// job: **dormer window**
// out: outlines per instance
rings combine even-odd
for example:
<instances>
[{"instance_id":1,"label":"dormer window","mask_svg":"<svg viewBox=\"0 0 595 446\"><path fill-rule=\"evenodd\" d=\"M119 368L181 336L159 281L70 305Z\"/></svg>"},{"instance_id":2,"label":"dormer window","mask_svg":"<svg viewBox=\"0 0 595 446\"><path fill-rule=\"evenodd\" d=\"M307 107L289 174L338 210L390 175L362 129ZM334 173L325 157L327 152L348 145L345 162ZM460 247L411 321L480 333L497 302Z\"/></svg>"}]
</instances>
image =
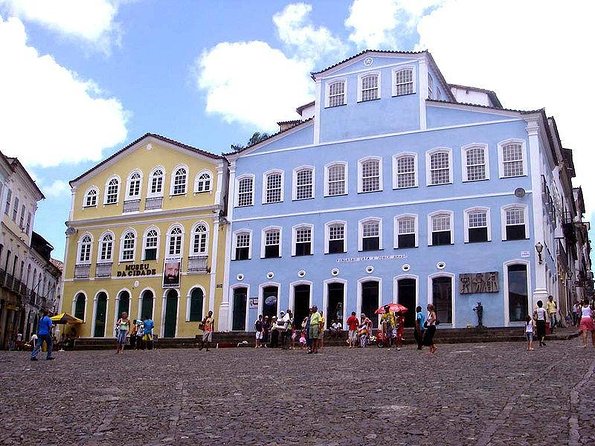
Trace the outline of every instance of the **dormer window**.
<instances>
[{"instance_id":1,"label":"dormer window","mask_svg":"<svg viewBox=\"0 0 595 446\"><path fill-rule=\"evenodd\" d=\"M327 107L332 107L341 106L346 104L345 96L346 86L346 82L343 80L331 82L328 86L327 103Z\"/></svg>"},{"instance_id":2,"label":"dormer window","mask_svg":"<svg viewBox=\"0 0 595 446\"><path fill-rule=\"evenodd\" d=\"M362 102L374 100L379 98L379 74L366 74L360 78L360 88L358 101Z\"/></svg>"}]
</instances>

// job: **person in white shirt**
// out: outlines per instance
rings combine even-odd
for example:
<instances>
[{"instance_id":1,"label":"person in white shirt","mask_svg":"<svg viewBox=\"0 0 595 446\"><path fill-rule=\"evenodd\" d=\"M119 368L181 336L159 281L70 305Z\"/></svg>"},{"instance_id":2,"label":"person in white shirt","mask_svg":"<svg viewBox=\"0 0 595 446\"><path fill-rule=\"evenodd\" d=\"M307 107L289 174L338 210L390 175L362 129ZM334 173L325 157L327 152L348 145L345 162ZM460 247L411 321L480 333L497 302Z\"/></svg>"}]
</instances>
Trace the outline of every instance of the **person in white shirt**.
<instances>
[{"instance_id":1,"label":"person in white shirt","mask_svg":"<svg viewBox=\"0 0 595 446\"><path fill-rule=\"evenodd\" d=\"M537 303L537 308L534 312L534 318L536 321L536 334L539 341L539 346L545 346L545 332L547 316L547 312L545 308L543 308L543 303L540 299Z\"/></svg>"}]
</instances>

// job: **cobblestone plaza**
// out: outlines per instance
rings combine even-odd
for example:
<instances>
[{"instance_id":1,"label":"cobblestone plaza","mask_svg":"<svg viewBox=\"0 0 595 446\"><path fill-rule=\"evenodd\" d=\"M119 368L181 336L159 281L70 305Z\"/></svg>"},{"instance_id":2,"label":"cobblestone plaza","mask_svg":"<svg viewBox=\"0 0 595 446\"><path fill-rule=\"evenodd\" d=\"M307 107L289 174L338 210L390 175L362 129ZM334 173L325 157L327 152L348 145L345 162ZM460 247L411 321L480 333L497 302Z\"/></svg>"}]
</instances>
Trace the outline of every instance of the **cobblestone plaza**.
<instances>
[{"instance_id":1,"label":"cobblestone plaza","mask_svg":"<svg viewBox=\"0 0 595 446\"><path fill-rule=\"evenodd\" d=\"M595 348L581 348L578 339L548 342L547 346L528 353L524 343L440 344L435 356L408 346L401 351L372 348L354 349L331 347L314 356L304 352L245 348L217 349L207 352L196 349L168 349L149 351L128 351L120 356L111 351L56 352L56 361L31 362L26 352L0 352L0 414L0 444L122 445L126 444L263 445L595 445Z\"/></svg>"}]
</instances>

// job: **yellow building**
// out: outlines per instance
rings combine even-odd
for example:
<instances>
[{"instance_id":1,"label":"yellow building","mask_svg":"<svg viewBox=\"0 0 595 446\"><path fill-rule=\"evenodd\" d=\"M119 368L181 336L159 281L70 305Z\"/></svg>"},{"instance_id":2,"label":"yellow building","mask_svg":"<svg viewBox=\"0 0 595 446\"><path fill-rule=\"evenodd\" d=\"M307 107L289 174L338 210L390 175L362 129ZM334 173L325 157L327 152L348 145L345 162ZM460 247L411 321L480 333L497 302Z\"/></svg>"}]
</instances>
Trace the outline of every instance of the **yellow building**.
<instances>
[{"instance_id":1,"label":"yellow building","mask_svg":"<svg viewBox=\"0 0 595 446\"><path fill-rule=\"evenodd\" d=\"M113 337L115 323L122 311L127 311L132 319L144 319L149 315L155 322L155 333L162 337L191 337L197 333L197 324L210 309L216 314L222 299L226 221L224 217L227 163L224 158L154 134L146 134L70 182L72 190L72 204L67 229L62 311L70 312L85 321L77 334L82 337Z\"/></svg>"}]
</instances>

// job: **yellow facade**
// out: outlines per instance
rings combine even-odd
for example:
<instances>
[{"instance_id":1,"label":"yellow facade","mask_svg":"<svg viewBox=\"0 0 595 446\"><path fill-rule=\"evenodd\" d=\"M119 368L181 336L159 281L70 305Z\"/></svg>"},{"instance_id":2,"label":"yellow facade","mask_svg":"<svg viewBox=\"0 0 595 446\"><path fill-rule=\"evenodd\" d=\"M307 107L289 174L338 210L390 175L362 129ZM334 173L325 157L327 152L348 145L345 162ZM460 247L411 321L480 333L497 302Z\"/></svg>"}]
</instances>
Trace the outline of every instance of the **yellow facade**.
<instances>
[{"instance_id":1,"label":"yellow facade","mask_svg":"<svg viewBox=\"0 0 595 446\"><path fill-rule=\"evenodd\" d=\"M143 319L149 314L155 323L154 333L162 337L192 337L198 332L197 323L210 309L216 314L222 299L222 291L226 226L221 224L224 208L227 166L225 159L157 135L147 134L71 182L72 192L72 206L67 232L62 311L69 312L86 320L77 333L80 337L113 337L115 323L121 311L127 309L131 319ZM175 273L166 279L164 272L166 261Z\"/></svg>"}]
</instances>

